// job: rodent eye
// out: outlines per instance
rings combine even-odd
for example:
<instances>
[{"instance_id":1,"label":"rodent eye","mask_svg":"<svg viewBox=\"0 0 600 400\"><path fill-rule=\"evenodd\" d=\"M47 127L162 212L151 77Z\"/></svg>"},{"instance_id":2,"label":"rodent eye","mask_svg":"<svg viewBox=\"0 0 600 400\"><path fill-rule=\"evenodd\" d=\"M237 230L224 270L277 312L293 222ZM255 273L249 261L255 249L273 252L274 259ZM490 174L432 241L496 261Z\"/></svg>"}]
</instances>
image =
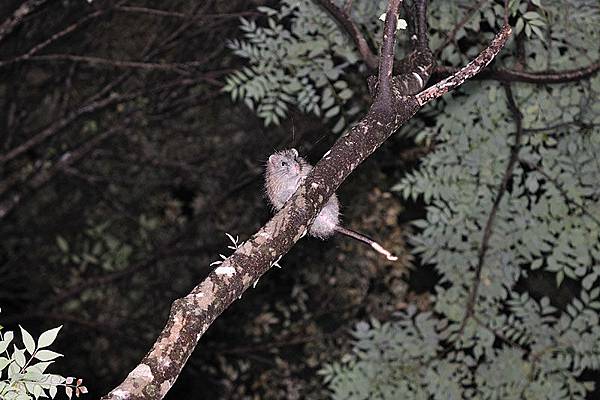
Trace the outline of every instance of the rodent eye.
<instances>
[{"instance_id":1,"label":"rodent eye","mask_svg":"<svg viewBox=\"0 0 600 400\"><path fill-rule=\"evenodd\" d=\"M287 162L283 161L281 162L281 166L287 166L288 165Z\"/></svg>"}]
</instances>

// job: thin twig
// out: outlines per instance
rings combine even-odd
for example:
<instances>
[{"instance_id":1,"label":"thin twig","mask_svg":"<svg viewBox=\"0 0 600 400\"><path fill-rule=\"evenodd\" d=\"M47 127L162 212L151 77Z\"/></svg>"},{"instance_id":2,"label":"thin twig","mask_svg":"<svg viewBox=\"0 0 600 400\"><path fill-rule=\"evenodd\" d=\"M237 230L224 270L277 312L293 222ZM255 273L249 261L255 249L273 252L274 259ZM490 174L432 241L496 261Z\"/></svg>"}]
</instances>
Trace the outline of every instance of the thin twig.
<instances>
[{"instance_id":1,"label":"thin twig","mask_svg":"<svg viewBox=\"0 0 600 400\"><path fill-rule=\"evenodd\" d=\"M187 13L172 11L144 7L132 6L119 6L112 8L116 11L149 15L163 17L170 17L194 21L235 18L258 16L260 12L251 11L232 13L220 13L197 15L191 15Z\"/></svg>"},{"instance_id":2,"label":"thin twig","mask_svg":"<svg viewBox=\"0 0 600 400\"><path fill-rule=\"evenodd\" d=\"M47 2L47 0L28 0L23 3L14 11L12 15L5 20L0 26L0 42L9 34L14 30L14 28L21 24L25 18L35 11Z\"/></svg>"},{"instance_id":3,"label":"thin twig","mask_svg":"<svg viewBox=\"0 0 600 400\"><path fill-rule=\"evenodd\" d=\"M26 53L8 60L0 60L0 67L17 62L25 60L31 57L38 52L59 39L69 34L76 30L87 22L104 14L106 12L102 10L98 10L78 20L77 22L70 25L64 29L54 34L47 39L38 44L34 46Z\"/></svg>"},{"instance_id":4,"label":"thin twig","mask_svg":"<svg viewBox=\"0 0 600 400\"><path fill-rule=\"evenodd\" d=\"M49 54L45 55L31 56L16 61L28 61L33 62L37 61L41 62L46 61L65 61L83 63L95 66L105 66L114 68L127 69L131 68L136 69L166 71L175 72L181 74L188 74L192 72L187 69L195 67L201 67L205 65L204 60L196 61L192 61L181 63L155 63L138 61L118 60L92 56L87 56L67 54ZM1 61L0 67L10 64L13 61Z\"/></svg>"},{"instance_id":5,"label":"thin twig","mask_svg":"<svg viewBox=\"0 0 600 400\"><path fill-rule=\"evenodd\" d=\"M378 58L370 48L368 42L358 26L352 20L349 14L348 3L344 9L340 8L330 0L318 0L318 2L338 23L353 40L362 59L371 70L375 70L378 65Z\"/></svg>"},{"instance_id":6,"label":"thin twig","mask_svg":"<svg viewBox=\"0 0 600 400\"><path fill-rule=\"evenodd\" d=\"M507 82L513 82L517 81L521 82L545 84L565 83L570 82L577 81L591 77L600 70L600 62L596 62L588 66L575 69L559 71L554 71L550 70L546 71L534 72L521 71L512 69L494 69L483 71L477 75L477 79L489 79ZM453 67L439 66L434 69L434 73L439 75L454 74L459 70Z\"/></svg>"},{"instance_id":7,"label":"thin twig","mask_svg":"<svg viewBox=\"0 0 600 400\"><path fill-rule=\"evenodd\" d=\"M434 53L436 58L438 58L440 54L454 39L459 30L464 27L464 26L470 19L483 5L483 4L489 0L480 0L468 9L465 15L455 26L446 37L440 46L436 49Z\"/></svg>"},{"instance_id":8,"label":"thin twig","mask_svg":"<svg viewBox=\"0 0 600 400\"><path fill-rule=\"evenodd\" d=\"M472 287L467 300L465 314L458 331L457 338L461 336L469 319L473 316L481 280L481 275L485 260L486 255L489 248L489 242L493 231L493 227L495 220L501 201L507 190L509 180L512 176L514 168L518 160L518 155L520 148L523 131L522 124L522 115L515 102L513 94L510 85L506 84L504 86L508 104L508 107L512 114L515 122L516 131L515 136L515 142L511 149L510 157L497 193L484 228L483 235L478 253L478 259L473 280Z\"/></svg>"},{"instance_id":9,"label":"thin twig","mask_svg":"<svg viewBox=\"0 0 600 400\"><path fill-rule=\"evenodd\" d=\"M570 198L567 192L562 186L560 182L556 179L552 177L541 168L540 166L522 158L519 158L519 162L520 162L526 165L530 168L533 169L542 175L545 179L553 184L563 197L567 203L572 205L579 209L586 215L600 226L600 219L599 219L588 211L583 205Z\"/></svg>"}]
</instances>

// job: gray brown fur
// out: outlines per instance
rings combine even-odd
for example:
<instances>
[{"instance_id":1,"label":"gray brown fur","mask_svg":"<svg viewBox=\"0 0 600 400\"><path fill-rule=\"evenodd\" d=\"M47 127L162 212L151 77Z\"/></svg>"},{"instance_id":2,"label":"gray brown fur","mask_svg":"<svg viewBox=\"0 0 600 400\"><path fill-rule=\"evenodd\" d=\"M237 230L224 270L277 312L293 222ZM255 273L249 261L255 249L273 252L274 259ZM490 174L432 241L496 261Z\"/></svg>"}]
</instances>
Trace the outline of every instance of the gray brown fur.
<instances>
[{"instance_id":1,"label":"gray brown fur","mask_svg":"<svg viewBox=\"0 0 600 400\"><path fill-rule=\"evenodd\" d=\"M275 210L280 210L298 188L301 182L309 173L313 168L306 160L299 156L295 149L290 149L277 152L270 156L267 162L265 184L268 197ZM339 223L339 201L334 193L315 219L308 232L312 236L322 239L326 239L335 233L335 230Z\"/></svg>"},{"instance_id":2,"label":"gray brown fur","mask_svg":"<svg viewBox=\"0 0 600 400\"><path fill-rule=\"evenodd\" d=\"M280 210L298 188L303 179L309 174L313 167L304 159L300 157L295 149L290 149L277 152L271 155L267 161L265 179L265 186L268 198L276 211ZM339 204L336 194L333 194L315 219L308 231L309 235L322 239L332 236L336 231L343 234L368 244L378 252L386 256L388 260L394 261L398 259L377 243L369 238L356 232L340 227Z\"/></svg>"}]
</instances>

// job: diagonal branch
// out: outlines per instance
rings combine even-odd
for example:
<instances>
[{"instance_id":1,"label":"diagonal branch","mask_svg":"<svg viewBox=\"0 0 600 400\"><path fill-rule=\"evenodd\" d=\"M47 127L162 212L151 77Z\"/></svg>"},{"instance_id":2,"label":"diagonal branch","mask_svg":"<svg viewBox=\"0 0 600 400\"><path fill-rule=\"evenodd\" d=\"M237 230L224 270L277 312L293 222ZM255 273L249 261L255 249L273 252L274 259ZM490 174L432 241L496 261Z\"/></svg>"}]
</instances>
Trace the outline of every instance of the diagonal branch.
<instances>
[{"instance_id":1,"label":"diagonal branch","mask_svg":"<svg viewBox=\"0 0 600 400\"><path fill-rule=\"evenodd\" d=\"M533 169L542 175L547 181L551 182L560 193L564 199L567 203L572 205L579 209L586 215L596 223L600 228L600 220L594 215L583 205L572 199L568 193L557 179L552 177L543 169L539 165L519 157L519 162L520 162L526 165L530 168Z\"/></svg>"},{"instance_id":2,"label":"diagonal branch","mask_svg":"<svg viewBox=\"0 0 600 400\"><path fill-rule=\"evenodd\" d=\"M22 23L25 18L34 12L48 1L46 0L27 0L17 8L10 17L0 24L0 42L18 26Z\"/></svg>"},{"instance_id":3,"label":"diagonal branch","mask_svg":"<svg viewBox=\"0 0 600 400\"><path fill-rule=\"evenodd\" d=\"M425 96L405 95L394 85L391 75L393 64L393 45L395 41L395 28L400 0L390 0L387 14L382 53L382 58L387 57L387 63L380 67L379 92L367 113L359 122L342 135L302 182L296 192L277 214L193 289L188 295L173 302L172 307L164 328L150 350L124 381L102 399L162 399L174 383L198 341L217 317L305 235L315 217L331 196L348 176L355 169L401 126L411 118L423 104L440 96L481 70L498 52L510 35L510 28L506 27L487 49L477 59L476 66L460 72L460 76L443 90L431 91Z\"/></svg>"},{"instance_id":4,"label":"diagonal branch","mask_svg":"<svg viewBox=\"0 0 600 400\"><path fill-rule=\"evenodd\" d=\"M122 129L119 125L98 134L93 137L76 149L70 152L66 152L54 165L46 169L42 169L35 174L25 183L24 182L16 193L12 193L0 202L0 220L4 218L18 205L23 201L26 195L35 191L44 185L56 175L61 172L67 167L72 165L78 162L92 150L108 138L117 133Z\"/></svg>"},{"instance_id":5,"label":"diagonal branch","mask_svg":"<svg viewBox=\"0 0 600 400\"><path fill-rule=\"evenodd\" d=\"M378 58L371 50L367 41L357 25L352 20L346 8L342 9L335 5L332 0L317 0L318 4L322 6L338 23L353 40L361 57L367 66L372 70L377 69L378 63Z\"/></svg>"},{"instance_id":6,"label":"diagonal branch","mask_svg":"<svg viewBox=\"0 0 600 400\"><path fill-rule=\"evenodd\" d=\"M473 15L476 12L480 9L487 0L480 0L470 7L465 15L455 26L449 34L447 34L445 39L440 46L436 49L434 53L436 58L438 58L440 54L454 39L459 30L466 24Z\"/></svg>"},{"instance_id":7,"label":"diagonal branch","mask_svg":"<svg viewBox=\"0 0 600 400\"><path fill-rule=\"evenodd\" d=\"M494 38L488 47L481 52L478 56L464 67L455 72L454 74L430 87L417 95L417 99L420 105L423 105L435 98L439 97L463 83L467 79L477 74L491 62L496 55L504 46L512 32L509 25L505 25L501 30Z\"/></svg>"},{"instance_id":8,"label":"diagonal branch","mask_svg":"<svg viewBox=\"0 0 600 400\"><path fill-rule=\"evenodd\" d=\"M0 67L28 59L38 52L59 39L71 33L81 27L87 22L104 14L106 11L102 10L98 10L85 16L69 26L54 34L47 39L34 46L26 53L8 60L0 60Z\"/></svg>"},{"instance_id":9,"label":"diagonal branch","mask_svg":"<svg viewBox=\"0 0 600 400\"><path fill-rule=\"evenodd\" d=\"M140 61L118 60L92 56L87 56L67 54L47 54L45 55L31 56L19 58L14 60L0 61L0 67L4 67L11 64L16 61L25 61L34 62L55 61L85 63L94 66L124 69L138 69L156 71L166 71L175 72L181 74L190 74L189 68L196 67L201 67L205 65L204 60L198 60L180 63L156 63Z\"/></svg>"}]
</instances>

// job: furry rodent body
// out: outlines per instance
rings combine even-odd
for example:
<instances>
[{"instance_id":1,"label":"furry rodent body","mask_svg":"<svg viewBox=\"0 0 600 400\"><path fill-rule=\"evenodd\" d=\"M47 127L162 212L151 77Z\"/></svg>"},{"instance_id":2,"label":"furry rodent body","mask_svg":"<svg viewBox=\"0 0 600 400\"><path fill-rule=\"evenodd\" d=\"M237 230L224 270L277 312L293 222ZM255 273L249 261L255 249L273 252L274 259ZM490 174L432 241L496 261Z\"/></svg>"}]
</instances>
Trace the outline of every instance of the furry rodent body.
<instances>
[{"instance_id":1,"label":"furry rodent body","mask_svg":"<svg viewBox=\"0 0 600 400\"><path fill-rule=\"evenodd\" d=\"M277 152L271 155L267 162L266 168L265 185L268 198L276 211L280 210L296 191L305 177L310 173L313 167L304 159L300 157L296 149L290 149ZM326 239L337 232L367 244L391 261L395 261L399 259L375 241L361 234L340 226L339 209L339 202L334 192L308 229L309 235L322 239Z\"/></svg>"},{"instance_id":2,"label":"furry rodent body","mask_svg":"<svg viewBox=\"0 0 600 400\"><path fill-rule=\"evenodd\" d=\"M295 149L290 149L277 152L271 155L267 162L265 184L267 195L271 203L275 210L280 210L297 189L304 178L309 174L313 167L303 158L299 156ZM334 234L339 224L339 202L336 195L333 194L313 222L308 231L309 235L322 239L326 239Z\"/></svg>"}]
</instances>

